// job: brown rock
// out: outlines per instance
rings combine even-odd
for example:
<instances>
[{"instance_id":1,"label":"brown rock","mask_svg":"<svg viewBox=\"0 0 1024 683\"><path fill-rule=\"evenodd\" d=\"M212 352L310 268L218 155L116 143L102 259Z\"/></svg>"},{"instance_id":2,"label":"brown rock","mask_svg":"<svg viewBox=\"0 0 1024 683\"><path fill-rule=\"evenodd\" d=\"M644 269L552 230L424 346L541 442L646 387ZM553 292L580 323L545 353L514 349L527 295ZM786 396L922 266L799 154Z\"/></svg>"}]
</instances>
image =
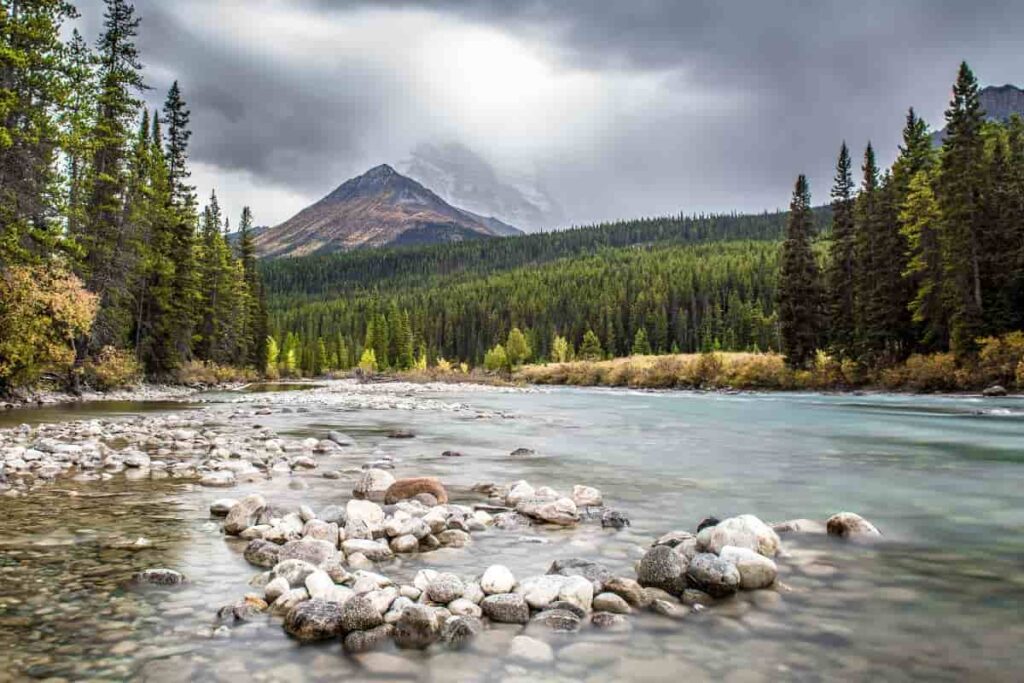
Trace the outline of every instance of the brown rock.
<instances>
[{"instance_id":1,"label":"brown rock","mask_svg":"<svg viewBox=\"0 0 1024 683\"><path fill-rule=\"evenodd\" d=\"M449 501L447 494L439 479L432 477L403 478L394 482L385 493L385 504L392 504L426 493L436 498L438 504L445 504Z\"/></svg>"}]
</instances>

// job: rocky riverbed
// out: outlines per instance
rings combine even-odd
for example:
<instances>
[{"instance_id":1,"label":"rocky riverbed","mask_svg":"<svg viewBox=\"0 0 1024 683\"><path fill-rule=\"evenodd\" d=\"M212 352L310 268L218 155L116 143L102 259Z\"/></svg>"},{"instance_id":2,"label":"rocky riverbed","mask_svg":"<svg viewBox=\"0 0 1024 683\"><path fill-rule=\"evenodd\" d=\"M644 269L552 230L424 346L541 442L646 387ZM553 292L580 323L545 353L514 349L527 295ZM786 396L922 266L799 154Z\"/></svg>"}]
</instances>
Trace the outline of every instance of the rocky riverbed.
<instances>
[{"instance_id":1,"label":"rocky riverbed","mask_svg":"<svg viewBox=\"0 0 1024 683\"><path fill-rule=\"evenodd\" d=\"M601 436L616 418L561 411L556 392L330 383L304 391L207 394L192 402L141 415L9 427L1 430L0 645L9 653L7 678L190 680L331 680L350 678L449 680L676 680L681 675L722 678L890 677L904 670L937 677L981 671L1000 678L1000 649L1021 633L1015 626L978 630L978 624L998 624L998 614L969 596L1011 601L1021 586L993 577L1011 577L1011 565L994 555L985 560L986 580L970 559L908 543L906 527L890 517L872 522L783 494L776 502L741 500L737 489L696 473L647 476L631 454ZM897 639L880 615L926 630L936 614L960 614L945 637ZM970 652L990 654L982 667ZM645 444L642 435L621 443Z\"/></svg>"}]
</instances>

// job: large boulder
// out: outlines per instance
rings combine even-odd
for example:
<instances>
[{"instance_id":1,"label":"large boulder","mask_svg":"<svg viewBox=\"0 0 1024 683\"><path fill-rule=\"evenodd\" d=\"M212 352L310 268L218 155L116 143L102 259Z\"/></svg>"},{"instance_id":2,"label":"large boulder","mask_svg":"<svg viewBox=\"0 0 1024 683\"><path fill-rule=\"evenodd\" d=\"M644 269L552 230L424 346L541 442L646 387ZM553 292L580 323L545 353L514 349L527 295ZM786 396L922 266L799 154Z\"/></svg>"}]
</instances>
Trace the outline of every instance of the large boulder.
<instances>
[{"instance_id":1,"label":"large boulder","mask_svg":"<svg viewBox=\"0 0 1024 683\"><path fill-rule=\"evenodd\" d=\"M840 512L830 517L826 523L827 535L843 538L862 536L881 536L880 531L871 523L856 513L848 512Z\"/></svg>"},{"instance_id":2,"label":"large boulder","mask_svg":"<svg viewBox=\"0 0 1024 683\"><path fill-rule=\"evenodd\" d=\"M336 546L329 542L312 538L303 538L303 539L286 542L280 549L279 560L297 559L305 561L317 566L323 566L340 562L341 558Z\"/></svg>"},{"instance_id":3,"label":"large boulder","mask_svg":"<svg viewBox=\"0 0 1024 683\"><path fill-rule=\"evenodd\" d=\"M225 518L224 531L230 535L237 535L246 529L256 524L261 516L267 508L267 504L264 498L258 494L252 494L243 498L230 508Z\"/></svg>"},{"instance_id":4,"label":"large boulder","mask_svg":"<svg viewBox=\"0 0 1024 683\"><path fill-rule=\"evenodd\" d=\"M395 478L390 472L380 469L372 468L364 471L353 490L353 495L360 497L367 497L385 493L391 485L395 482Z\"/></svg>"},{"instance_id":5,"label":"large boulder","mask_svg":"<svg viewBox=\"0 0 1024 683\"><path fill-rule=\"evenodd\" d=\"M421 494L430 494L438 504L447 504L448 496L445 489L439 479L432 477L403 478L394 482L385 492L385 504L394 504L400 501L416 497Z\"/></svg>"},{"instance_id":6,"label":"large boulder","mask_svg":"<svg viewBox=\"0 0 1024 683\"><path fill-rule=\"evenodd\" d=\"M740 576L740 587L746 590L753 590L765 588L773 584L777 576L777 567L774 561L747 548L741 548L734 546L727 546L721 550L719 557L723 560L730 562L736 566Z\"/></svg>"},{"instance_id":7,"label":"large boulder","mask_svg":"<svg viewBox=\"0 0 1024 683\"><path fill-rule=\"evenodd\" d=\"M726 519L703 529L697 534L697 547L699 551L719 554L726 545L747 548L770 558L778 553L781 543L776 532L754 515L746 514Z\"/></svg>"},{"instance_id":8,"label":"large boulder","mask_svg":"<svg viewBox=\"0 0 1024 683\"><path fill-rule=\"evenodd\" d=\"M562 498L554 499L533 497L520 501L516 506L517 512L530 518L541 522L563 526L572 526L578 523L579 516L576 504L570 498Z\"/></svg>"},{"instance_id":9,"label":"large boulder","mask_svg":"<svg viewBox=\"0 0 1024 683\"><path fill-rule=\"evenodd\" d=\"M276 544L270 542L262 539L253 539L246 547L243 554L245 560L255 566L265 568L272 568L279 562L281 547Z\"/></svg>"},{"instance_id":10,"label":"large boulder","mask_svg":"<svg viewBox=\"0 0 1024 683\"><path fill-rule=\"evenodd\" d=\"M686 587L686 573L687 567L685 559L668 546L664 545L659 545L649 549L640 562L637 580L641 586L658 588L675 595L681 593Z\"/></svg>"},{"instance_id":11,"label":"large boulder","mask_svg":"<svg viewBox=\"0 0 1024 683\"><path fill-rule=\"evenodd\" d=\"M690 563L686 574L689 584L715 597L723 597L737 592L741 583L740 573L734 564L713 554L707 553L700 553Z\"/></svg>"},{"instance_id":12,"label":"large boulder","mask_svg":"<svg viewBox=\"0 0 1024 683\"><path fill-rule=\"evenodd\" d=\"M431 607L424 605L411 605L404 609L394 627L394 640L399 647L413 649L424 649L437 640L440 633L440 628L435 611Z\"/></svg>"},{"instance_id":13,"label":"large boulder","mask_svg":"<svg viewBox=\"0 0 1024 683\"><path fill-rule=\"evenodd\" d=\"M508 593L497 595L492 595L485 598L481 603L483 614L493 621L500 623L527 624L530 618L530 609L523 596L517 593Z\"/></svg>"},{"instance_id":14,"label":"large boulder","mask_svg":"<svg viewBox=\"0 0 1024 683\"><path fill-rule=\"evenodd\" d=\"M301 641L306 642L325 640L337 637L342 633L342 612L343 608L339 603L316 599L312 599L300 603L289 610L285 618L284 627L289 634Z\"/></svg>"}]
</instances>

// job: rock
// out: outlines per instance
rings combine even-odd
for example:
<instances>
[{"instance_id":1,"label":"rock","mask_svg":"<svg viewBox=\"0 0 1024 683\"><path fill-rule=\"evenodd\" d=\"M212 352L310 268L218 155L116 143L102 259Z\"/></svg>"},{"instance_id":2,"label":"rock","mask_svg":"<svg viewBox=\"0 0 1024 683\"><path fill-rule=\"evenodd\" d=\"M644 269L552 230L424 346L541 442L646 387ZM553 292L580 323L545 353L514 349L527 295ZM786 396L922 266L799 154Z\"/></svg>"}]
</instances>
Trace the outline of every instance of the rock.
<instances>
[{"instance_id":1,"label":"rock","mask_svg":"<svg viewBox=\"0 0 1024 683\"><path fill-rule=\"evenodd\" d=\"M612 573L604 566L596 562L580 558L570 558L554 561L548 569L548 574L567 576L581 576L592 582L595 593L603 590L605 580L613 578Z\"/></svg>"},{"instance_id":2,"label":"rock","mask_svg":"<svg viewBox=\"0 0 1024 683\"><path fill-rule=\"evenodd\" d=\"M514 507L521 501L534 497L536 493L535 488L523 479L512 484L509 488L508 492L505 496L505 503L509 506Z\"/></svg>"},{"instance_id":3,"label":"rock","mask_svg":"<svg viewBox=\"0 0 1024 683\"><path fill-rule=\"evenodd\" d=\"M432 601L441 604L447 604L458 598L462 595L464 588L463 582L456 575L449 573L441 573L428 583L426 590L427 597Z\"/></svg>"},{"instance_id":4,"label":"rock","mask_svg":"<svg viewBox=\"0 0 1024 683\"><path fill-rule=\"evenodd\" d=\"M379 562L386 561L392 558L393 554L389 546L376 541L363 539L350 539L342 542L342 547L346 555L349 556L349 563L352 564L352 555L359 554L373 562Z\"/></svg>"},{"instance_id":5,"label":"rock","mask_svg":"<svg viewBox=\"0 0 1024 683\"><path fill-rule=\"evenodd\" d=\"M687 540L695 538L694 534L687 531L675 530L667 533L658 538L653 545L665 545L671 547L675 547Z\"/></svg>"},{"instance_id":6,"label":"rock","mask_svg":"<svg viewBox=\"0 0 1024 683\"><path fill-rule=\"evenodd\" d=\"M717 517L710 516L703 519L698 523L697 530L698 533L706 528L714 527L721 522Z\"/></svg>"},{"instance_id":7,"label":"rock","mask_svg":"<svg viewBox=\"0 0 1024 683\"><path fill-rule=\"evenodd\" d=\"M272 603L291 588L289 583L284 577L277 577L266 584L264 591L264 597L268 603Z\"/></svg>"},{"instance_id":8,"label":"rock","mask_svg":"<svg viewBox=\"0 0 1024 683\"><path fill-rule=\"evenodd\" d=\"M740 574L740 587L746 590L755 590L765 588L773 584L777 576L777 567L774 561L749 549L732 546L725 546L719 555L721 559L733 563Z\"/></svg>"},{"instance_id":9,"label":"rock","mask_svg":"<svg viewBox=\"0 0 1024 683\"><path fill-rule=\"evenodd\" d=\"M700 551L719 554L722 548L728 545L747 548L770 558L778 553L781 543L776 532L755 516L746 514L724 520L713 526L702 529L697 536L697 547Z\"/></svg>"},{"instance_id":10,"label":"rock","mask_svg":"<svg viewBox=\"0 0 1024 683\"><path fill-rule=\"evenodd\" d=\"M593 487L582 485L574 485L572 491L571 498L575 505L580 506L599 506L603 505L603 497L600 490Z\"/></svg>"},{"instance_id":11,"label":"rock","mask_svg":"<svg viewBox=\"0 0 1024 683\"><path fill-rule=\"evenodd\" d=\"M705 607L713 606L715 598L703 591L696 589L688 588L682 593L681 600L683 604L692 607L698 605Z\"/></svg>"},{"instance_id":12,"label":"rock","mask_svg":"<svg viewBox=\"0 0 1024 683\"><path fill-rule=\"evenodd\" d=\"M516 506L516 511L532 519L546 523L567 526L575 525L580 519L575 503L567 498L560 498L552 501L540 498L530 498L520 501Z\"/></svg>"},{"instance_id":13,"label":"rock","mask_svg":"<svg viewBox=\"0 0 1024 683\"><path fill-rule=\"evenodd\" d=\"M993 385L983 390L982 394L986 397L1003 397L1008 395L1008 392L1005 387L998 385Z\"/></svg>"},{"instance_id":14,"label":"rock","mask_svg":"<svg viewBox=\"0 0 1024 683\"><path fill-rule=\"evenodd\" d=\"M249 595L244 599L232 605L222 607L217 613L217 620L224 623L232 624L251 621L267 610L268 606L265 601L253 595Z\"/></svg>"},{"instance_id":15,"label":"rock","mask_svg":"<svg viewBox=\"0 0 1024 683\"><path fill-rule=\"evenodd\" d=\"M312 599L300 603L289 610L284 621L284 629L292 636L303 642L311 642L325 640L337 637L342 631L342 613L344 608L337 603L316 599Z\"/></svg>"},{"instance_id":16,"label":"rock","mask_svg":"<svg viewBox=\"0 0 1024 683\"><path fill-rule=\"evenodd\" d=\"M469 600L475 604L479 605L480 602L484 599L485 595L479 583L472 581L467 583L466 583L462 598Z\"/></svg>"},{"instance_id":17,"label":"rock","mask_svg":"<svg viewBox=\"0 0 1024 683\"><path fill-rule=\"evenodd\" d=\"M650 600L643 588L638 582L632 579L621 577L615 577L604 582L604 590L614 593L625 600L630 606L640 608L646 607L650 604Z\"/></svg>"},{"instance_id":18,"label":"rock","mask_svg":"<svg viewBox=\"0 0 1024 683\"><path fill-rule=\"evenodd\" d=\"M627 515L619 511L610 509L604 509L601 515L601 524L602 528L606 528L621 529L630 526L631 522Z\"/></svg>"},{"instance_id":19,"label":"rock","mask_svg":"<svg viewBox=\"0 0 1024 683\"><path fill-rule=\"evenodd\" d=\"M336 523L340 528L344 526L347 520L347 513L344 507L337 505L328 505L321 510L316 519L329 523Z\"/></svg>"},{"instance_id":20,"label":"rock","mask_svg":"<svg viewBox=\"0 0 1024 683\"><path fill-rule=\"evenodd\" d=\"M392 439L408 439L415 438L415 434L411 431L406 429L394 429L389 432L387 436Z\"/></svg>"},{"instance_id":21,"label":"rock","mask_svg":"<svg viewBox=\"0 0 1024 683\"><path fill-rule=\"evenodd\" d=\"M523 447L518 447L509 454L514 457L522 457L535 455L535 450Z\"/></svg>"},{"instance_id":22,"label":"rock","mask_svg":"<svg viewBox=\"0 0 1024 683\"><path fill-rule=\"evenodd\" d=\"M284 561L290 559L296 559L305 561L317 566L323 566L328 564L340 562L341 558L335 545L328 542L311 538L302 539L288 542L281 547L279 555L279 561Z\"/></svg>"},{"instance_id":23,"label":"rock","mask_svg":"<svg viewBox=\"0 0 1024 683\"><path fill-rule=\"evenodd\" d=\"M779 534L788 533L815 533L826 534L826 524L819 521L807 519L795 519L773 524L770 527Z\"/></svg>"},{"instance_id":24,"label":"rock","mask_svg":"<svg viewBox=\"0 0 1024 683\"><path fill-rule=\"evenodd\" d=\"M504 565L491 565L484 573L480 580L480 586L484 594L488 595L506 593L511 592L515 586L515 578L511 571Z\"/></svg>"},{"instance_id":25,"label":"rock","mask_svg":"<svg viewBox=\"0 0 1024 683\"><path fill-rule=\"evenodd\" d=\"M325 600L335 602L344 602L351 593L346 589L342 589L335 584L329 575L324 570L317 570L305 578L305 586L312 599Z\"/></svg>"},{"instance_id":26,"label":"rock","mask_svg":"<svg viewBox=\"0 0 1024 683\"><path fill-rule=\"evenodd\" d=\"M598 611L593 614L591 618L591 624L595 627L603 630L616 631L626 631L631 630L632 626L626 617L622 614L603 611Z\"/></svg>"},{"instance_id":27,"label":"rock","mask_svg":"<svg viewBox=\"0 0 1024 683\"><path fill-rule=\"evenodd\" d=\"M848 512L840 512L830 517L826 523L827 535L845 538L860 536L881 536L879 530L871 523L856 513Z\"/></svg>"},{"instance_id":28,"label":"rock","mask_svg":"<svg viewBox=\"0 0 1024 683\"><path fill-rule=\"evenodd\" d=\"M686 574L687 568L684 560L671 548L667 546L655 546L646 553L639 564L637 581L642 586L660 588L674 595L682 592L686 586Z\"/></svg>"},{"instance_id":29,"label":"rock","mask_svg":"<svg viewBox=\"0 0 1024 683\"><path fill-rule=\"evenodd\" d=\"M687 578L691 585L704 591L714 597L721 597L735 593L739 588L741 580L739 572L735 565L730 562L710 553L703 553L697 555L690 563L686 573Z\"/></svg>"},{"instance_id":30,"label":"rock","mask_svg":"<svg viewBox=\"0 0 1024 683\"><path fill-rule=\"evenodd\" d=\"M431 569L421 569L415 574L413 581L414 587L425 593L430 583L440 575L438 571Z\"/></svg>"},{"instance_id":31,"label":"rock","mask_svg":"<svg viewBox=\"0 0 1024 683\"><path fill-rule=\"evenodd\" d=\"M442 457L462 457L463 454L461 452L452 450L447 450L442 452Z\"/></svg>"},{"instance_id":32,"label":"rock","mask_svg":"<svg viewBox=\"0 0 1024 683\"><path fill-rule=\"evenodd\" d=\"M433 495L425 492L417 494L408 500L417 502L427 507L433 507L439 504L439 500Z\"/></svg>"},{"instance_id":33,"label":"rock","mask_svg":"<svg viewBox=\"0 0 1024 683\"><path fill-rule=\"evenodd\" d=\"M280 595L274 602L272 606L272 613L279 615L286 615L297 605L310 599L308 591L304 588L293 588Z\"/></svg>"},{"instance_id":34,"label":"rock","mask_svg":"<svg viewBox=\"0 0 1024 683\"><path fill-rule=\"evenodd\" d=\"M280 557L281 547L271 542L260 539L253 539L246 547L243 554L245 560L254 566L266 568L273 568L279 561Z\"/></svg>"},{"instance_id":35,"label":"rock","mask_svg":"<svg viewBox=\"0 0 1024 683\"><path fill-rule=\"evenodd\" d=\"M282 578L286 580L292 588L304 587L306 578L311 574L319 569L317 566L303 560L297 559L290 559L279 562L271 571L272 578Z\"/></svg>"},{"instance_id":36,"label":"rock","mask_svg":"<svg viewBox=\"0 0 1024 683\"><path fill-rule=\"evenodd\" d=\"M592 608L596 611L610 612L616 614L628 614L632 611L630 606L625 599L613 592L606 592L596 595L593 599Z\"/></svg>"},{"instance_id":37,"label":"rock","mask_svg":"<svg viewBox=\"0 0 1024 683\"><path fill-rule=\"evenodd\" d=\"M343 647L345 651L351 654L356 654L371 651L386 646L389 642L393 634L393 625L386 623L367 630L353 631L344 636Z\"/></svg>"},{"instance_id":38,"label":"rock","mask_svg":"<svg viewBox=\"0 0 1024 683\"><path fill-rule=\"evenodd\" d=\"M662 599L657 599L652 602L651 607L652 611L663 616L675 619L681 619L686 617L690 612L690 608L675 602Z\"/></svg>"},{"instance_id":39,"label":"rock","mask_svg":"<svg viewBox=\"0 0 1024 683\"><path fill-rule=\"evenodd\" d=\"M329 523L319 519L311 519L305 523L301 533L302 537L312 539L324 541L330 543L332 546L337 547L339 538L339 526L335 523Z\"/></svg>"},{"instance_id":40,"label":"rock","mask_svg":"<svg viewBox=\"0 0 1024 683\"><path fill-rule=\"evenodd\" d=\"M558 595L558 599L575 605L585 611L591 610L594 593L593 583L582 576L569 576L564 578Z\"/></svg>"},{"instance_id":41,"label":"rock","mask_svg":"<svg viewBox=\"0 0 1024 683\"><path fill-rule=\"evenodd\" d=\"M226 470L216 470L218 471L207 472L202 475L199 482L200 485L210 487L227 487L236 485L236 476L232 471Z\"/></svg>"},{"instance_id":42,"label":"rock","mask_svg":"<svg viewBox=\"0 0 1024 683\"><path fill-rule=\"evenodd\" d=\"M532 609L544 609L558 598L563 585L564 577L549 575L527 577L521 581L516 589L516 593L522 596L525 601Z\"/></svg>"},{"instance_id":43,"label":"rock","mask_svg":"<svg viewBox=\"0 0 1024 683\"><path fill-rule=\"evenodd\" d=\"M165 568L152 568L138 572L132 576L135 583L167 586L183 584L186 580L186 576L177 571Z\"/></svg>"},{"instance_id":44,"label":"rock","mask_svg":"<svg viewBox=\"0 0 1024 683\"><path fill-rule=\"evenodd\" d=\"M349 523L355 521L362 522L371 528L378 527L383 523L385 516L383 509L377 504L371 501L354 499L346 503L346 530Z\"/></svg>"},{"instance_id":45,"label":"rock","mask_svg":"<svg viewBox=\"0 0 1024 683\"><path fill-rule=\"evenodd\" d=\"M554 661L554 654L552 648L547 643L528 636L518 635L511 640L508 657L512 660L533 664L548 664Z\"/></svg>"},{"instance_id":46,"label":"rock","mask_svg":"<svg viewBox=\"0 0 1024 683\"><path fill-rule=\"evenodd\" d=\"M351 446L355 444L354 440L341 432L332 430L328 432L327 439L340 446Z\"/></svg>"},{"instance_id":47,"label":"rock","mask_svg":"<svg viewBox=\"0 0 1024 683\"><path fill-rule=\"evenodd\" d=\"M225 517L233 506L239 502L235 499L229 498L221 498L212 502L210 506L210 515L218 517Z\"/></svg>"},{"instance_id":48,"label":"rock","mask_svg":"<svg viewBox=\"0 0 1024 683\"><path fill-rule=\"evenodd\" d=\"M560 609L545 609L537 614L531 621L531 625L538 625L557 632L574 632L580 629L582 622L581 618L576 614L568 610Z\"/></svg>"},{"instance_id":49,"label":"rock","mask_svg":"<svg viewBox=\"0 0 1024 683\"><path fill-rule=\"evenodd\" d=\"M384 623L382 615L367 595L354 595L341 606L341 623L345 632L364 630L372 629Z\"/></svg>"},{"instance_id":50,"label":"rock","mask_svg":"<svg viewBox=\"0 0 1024 683\"><path fill-rule=\"evenodd\" d=\"M442 546L461 548L471 543L471 538L469 534L463 531L455 529L448 529L437 535L437 539Z\"/></svg>"},{"instance_id":51,"label":"rock","mask_svg":"<svg viewBox=\"0 0 1024 683\"><path fill-rule=\"evenodd\" d=\"M478 617L467 615L456 615L445 620L440 631L440 641L452 649L461 649L465 647L478 635L483 631L483 623Z\"/></svg>"},{"instance_id":52,"label":"rock","mask_svg":"<svg viewBox=\"0 0 1024 683\"><path fill-rule=\"evenodd\" d=\"M404 609L394 627L394 640L399 647L410 649L424 649L438 639L440 631L440 627L434 610L424 605L412 605Z\"/></svg>"},{"instance_id":53,"label":"rock","mask_svg":"<svg viewBox=\"0 0 1024 683\"><path fill-rule=\"evenodd\" d=\"M403 554L416 552L419 548L419 540L414 535L403 535L392 539L390 542L390 547L393 552Z\"/></svg>"},{"instance_id":54,"label":"rock","mask_svg":"<svg viewBox=\"0 0 1024 683\"><path fill-rule=\"evenodd\" d=\"M442 484L437 478L432 477L403 478L396 481L387 488L384 499L386 504L394 504L402 500L409 499L424 493L432 495L436 500L438 504L447 504L448 496Z\"/></svg>"},{"instance_id":55,"label":"rock","mask_svg":"<svg viewBox=\"0 0 1024 683\"><path fill-rule=\"evenodd\" d=\"M500 623L527 624L530 618L529 606L522 595L517 593L506 593L508 594L493 595L486 597L481 603L483 614L493 621Z\"/></svg>"},{"instance_id":56,"label":"rock","mask_svg":"<svg viewBox=\"0 0 1024 683\"><path fill-rule=\"evenodd\" d=\"M447 608L453 615L478 617L482 616L482 610L476 603L471 600L464 598L459 598L448 603Z\"/></svg>"},{"instance_id":57,"label":"rock","mask_svg":"<svg viewBox=\"0 0 1024 683\"><path fill-rule=\"evenodd\" d=\"M395 478L391 473L381 469L369 469L364 471L353 490L353 495L361 497L365 497L386 492L395 482Z\"/></svg>"},{"instance_id":58,"label":"rock","mask_svg":"<svg viewBox=\"0 0 1024 683\"><path fill-rule=\"evenodd\" d=\"M224 528L225 533L236 536L246 529L258 523L260 516L268 509L265 499L258 494L252 494L242 499L228 511L225 521Z\"/></svg>"},{"instance_id":59,"label":"rock","mask_svg":"<svg viewBox=\"0 0 1024 683\"><path fill-rule=\"evenodd\" d=\"M123 465L128 468L146 468L150 467L151 461L150 457L147 453L139 451L134 451L124 454L122 460Z\"/></svg>"}]
</instances>

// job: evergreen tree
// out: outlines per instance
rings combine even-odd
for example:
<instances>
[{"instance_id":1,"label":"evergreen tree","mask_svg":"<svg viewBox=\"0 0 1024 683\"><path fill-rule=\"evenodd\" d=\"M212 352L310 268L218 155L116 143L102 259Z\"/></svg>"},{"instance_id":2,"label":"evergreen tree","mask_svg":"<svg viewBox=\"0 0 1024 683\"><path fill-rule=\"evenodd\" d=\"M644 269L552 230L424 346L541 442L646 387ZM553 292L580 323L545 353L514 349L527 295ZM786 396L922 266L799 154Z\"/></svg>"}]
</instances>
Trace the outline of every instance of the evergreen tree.
<instances>
[{"instance_id":1,"label":"evergreen tree","mask_svg":"<svg viewBox=\"0 0 1024 683\"><path fill-rule=\"evenodd\" d=\"M945 114L946 130L937 182L937 197L942 215L940 236L945 272L942 291L949 318L951 350L961 357L974 351L976 339L982 331L983 311L981 264L981 249L980 198L982 191L983 145L981 131L984 115L978 97L977 81L966 63L962 63L953 90L953 97Z\"/></svg>"},{"instance_id":2,"label":"evergreen tree","mask_svg":"<svg viewBox=\"0 0 1024 683\"><path fill-rule=\"evenodd\" d=\"M631 353L633 355L650 355L652 352L651 346L648 340L645 328L643 327L638 327L634 338Z\"/></svg>"},{"instance_id":3,"label":"evergreen tree","mask_svg":"<svg viewBox=\"0 0 1024 683\"><path fill-rule=\"evenodd\" d=\"M141 104L136 94L144 88L138 52L134 42L139 23L132 6L123 0L106 0L104 31L98 44L99 62L97 112L92 137L93 156L90 171L90 191L81 241L85 250L84 273L87 286L100 297L100 309L92 330L89 348L96 350L109 344L126 343L134 308L127 285L136 272L139 260L139 236L126 218L124 210L129 179L127 160L131 143L130 126Z\"/></svg>"},{"instance_id":4,"label":"evergreen tree","mask_svg":"<svg viewBox=\"0 0 1024 683\"><path fill-rule=\"evenodd\" d=\"M921 346L929 350L942 350L948 345L946 312L943 305L942 288L943 264L938 235L941 213L933 189L934 175L925 169L914 176L909 185L907 197L900 214L900 220L910 253L907 276L915 285L915 294L910 305L913 321L919 326Z\"/></svg>"},{"instance_id":5,"label":"evergreen tree","mask_svg":"<svg viewBox=\"0 0 1024 683\"><path fill-rule=\"evenodd\" d=\"M558 363L562 363L568 361L570 358L569 344L565 337L555 334L551 347L551 361Z\"/></svg>"},{"instance_id":6,"label":"evergreen tree","mask_svg":"<svg viewBox=\"0 0 1024 683\"><path fill-rule=\"evenodd\" d=\"M516 367L529 360L532 352L526 337L518 327L513 327L509 333L506 342L505 349L510 366Z\"/></svg>"},{"instance_id":7,"label":"evergreen tree","mask_svg":"<svg viewBox=\"0 0 1024 683\"><path fill-rule=\"evenodd\" d=\"M841 358L851 357L855 352L857 333L855 313L855 245L854 186L852 175L852 163L847 146L844 141L840 149L831 195L832 217L831 240L826 278L827 309L830 347L833 354Z\"/></svg>"},{"instance_id":8,"label":"evergreen tree","mask_svg":"<svg viewBox=\"0 0 1024 683\"><path fill-rule=\"evenodd\" d=\"M85 195L88 163L92 143L91 132L95 124L97 88L96 75L96 57L78 30L74 28L71 40L67 46L66 86L68 94L66 106L61 109L62 149L65 160L66 205L65 210L68 235L79 235L86 216Z\"/></svg>"},{"instance_id":9,"label":"evergreen tree","mask_svg":"<svg viewBox=\"0 0 1024 683\"><path fill-rule=\"evenodd\" d=\"M600 360L605 356L599 339L592 329L588 329L583 337L582 343L579 349L578 357L583 360L595 361Z\"/></svg>"},{"instance_id":10,"label":"evergreen tree","mask_svg":"<svg viewBox=\"0 0 1024 683\"><path fill-rule=\"evenodd\" d=\"M783 245L779 278L779 316L782 339L782 350L788 364L794 367L803 367L813 358L820 338L820 287L818 267L811 245L813 233L809 187L805 175L800 175L797 179L790 208L790 215L786 239Z\"/></svg>"},{"instance_id":11,"label":"evergreen tree","mask_svg":"<svg viewBox=\"0 0 1024 683\"><path fill-rule=\"evenodd\" d=\"M394 364L398 370L411 370L415 364L414 349L414 337L409 318L408 312L404 310L394 315L396 319L392 334L395 349Z\"/></svg>"}]
</instances>

